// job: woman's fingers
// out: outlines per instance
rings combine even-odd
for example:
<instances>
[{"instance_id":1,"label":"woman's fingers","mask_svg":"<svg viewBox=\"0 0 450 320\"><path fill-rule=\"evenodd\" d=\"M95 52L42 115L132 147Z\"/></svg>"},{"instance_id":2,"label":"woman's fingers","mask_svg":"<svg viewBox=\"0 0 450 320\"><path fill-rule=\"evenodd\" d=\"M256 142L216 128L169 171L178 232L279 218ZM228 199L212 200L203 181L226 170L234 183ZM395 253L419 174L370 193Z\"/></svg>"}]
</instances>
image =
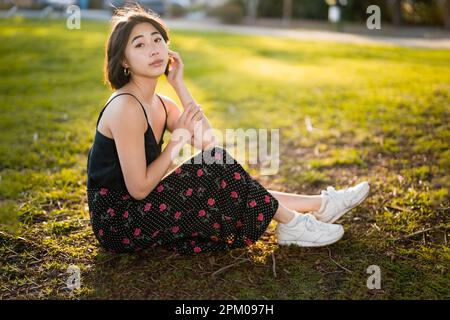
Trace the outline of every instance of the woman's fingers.
<instances>
[{"instance_id":1,"label":"woman's fingers","mask_svg":"<svg viewBox=\"0 0 450 320\"><path fill-rule=\"evenodd\" d=\"M202 117L203 116L200 110L198 110L192 115L192 119L191 120L193 121L200 120Z\"/></svg>"},{"instance_id":2,"label":"woman's fingers","mask_svg":"<svg viewBox=\"0 0 450 320\"><path fill-rule=\"evenodd\" d=\"M183 118L179 120L182 120L183 126L189 129L194 128L195 124L197 121L201 121L203 118L203 112L201 106L194 103L190 103L185 109L182 115Z\"/></svg>"},{"instance_id":3,"label":"woman's fingers","mask_svg":"<svg viewBox=\"0 0 450 320\"><path fill-rule=\"evenodd\" d=\"M193 105L193 111L191 115L192 119L200 117L204 116L203 115L203 113L200 107L198 106L200 105Z\"/></svg>"},{"instance_id":4,"label":"woman's fingers","mask_svg":"<svg viewBox=\"0 0 450 320\"><path fill-rule=\"evenodd\" d=\"M189 104L186 108L184 112L186 113L186 120L189 122L192 117L193 112L195 112L195 109L194 109L192 104Z\"/></svg>"},{"instance_id":5,"label":"woman's fingers","mask_svg":"<svg viewBox=\"0 0 450 320\"><path fill-rule=\"evenodd\" d=\"M183 65L183 63L180 55L179 54L179 53L169 50L169 52L168 52L170 57L172 57L175 61L181 65Z\"/></svg>"},{"instance_id":6,"label":"woman's fingers","mask_svg":"<svg viewBox=\"0 0 450 320\"><path fill-rule=\"evenodd\" d=\"M190 128L192 128L192 130L196 130L195 129L199 122L200 123L201 123L203 118L203 114L201 112L197 112L194 116L191 121Z\"/></svg>"},{"instance_id":7,"label":"woman's fingers","mask_svg":"<svg viewBox=\"0 0 450 320\"><path fill-rule=\"evenodd\" d=\"M188 105L184 110L181 115L182 120L183 124L187 122L189 114L190 114L191 110L192 110L191 105Z\"/></svg>"},{"instance_id":8,"label":"woman's fingers","mask_svg":"<svg viewBox=\"0 0 450 320\"><path fill-rule=\"evenodd\" d=\"M168 51L169 55L170 55L179 60L181 60L181 58L179 54L180 53L178 53L174 51L170 50Z\"/></svg>"}]
</instances>

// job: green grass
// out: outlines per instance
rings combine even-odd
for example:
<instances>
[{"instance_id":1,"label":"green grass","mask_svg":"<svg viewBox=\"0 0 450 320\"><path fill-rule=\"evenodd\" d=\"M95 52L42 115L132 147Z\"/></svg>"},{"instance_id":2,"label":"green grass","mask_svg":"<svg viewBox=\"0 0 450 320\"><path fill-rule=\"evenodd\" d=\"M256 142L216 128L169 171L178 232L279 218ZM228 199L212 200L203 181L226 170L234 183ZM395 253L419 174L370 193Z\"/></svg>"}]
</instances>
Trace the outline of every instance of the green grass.
<instances>
[{"instance_id":1,"label":"green grass","mask_svg":"<svg viewBox=\"0 0 450 320\"><path fill-rule=\"evenodd\" d=\"M109 26L104 23L82 21L82 30L67 30L63 20L50 21L10 19L0 21L0 96L0 224L0 298L136 299L215 298L238 299L449 299L450 295L448 232L449 228L450 116L450 56L448 51L319 42L300 42L287 39L200 32L179 31L172 34L172 49L180 52L185 63L185 79L196 100L200 102L215 128L281 128L281 169L275 176L261 176L255 168L247 169L268 188L299 193L317 193L328 185L343 187L364 179L371 181L371 197L343 218L346 233L343 239L330 247L314 249L276 246L273 223L260 241L250 248L185 258L159 249L136 255L112 255L100 250L90 229L85 190L87 152L92 142L98 114L110 93L102 81L103 52ZM67 268L72 263L81 269L81 289L72 292L66 288ZM381 266L381 290L366 289L369 265ZM178 100L170 86L162 78L157 91ZM305 118L309 118L315 130L306 130ZM227 269L220 268L238 262Z\"/></svg>"}]
</instances>

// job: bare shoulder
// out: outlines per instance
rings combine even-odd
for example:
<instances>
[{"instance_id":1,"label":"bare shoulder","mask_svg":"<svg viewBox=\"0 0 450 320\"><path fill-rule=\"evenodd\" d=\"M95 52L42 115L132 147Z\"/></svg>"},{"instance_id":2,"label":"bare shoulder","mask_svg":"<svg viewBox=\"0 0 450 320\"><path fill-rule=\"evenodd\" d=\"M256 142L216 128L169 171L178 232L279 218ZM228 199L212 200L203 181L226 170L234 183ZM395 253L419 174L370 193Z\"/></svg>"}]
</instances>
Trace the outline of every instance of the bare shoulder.
<instances>
[{"instance_id":1,"label":"bare shoulder","mask_svg":"<svg viewBox=\"0 0 450 320\"><path fill-rule=\"evenodd\" d=\"M99 123L99 130L102 129L111 137L115 128L122 128L127 126L141 128L144 132L146 129L146 125L145 116L139 102L133 96L126 94L118 96L114 94L107 100L110 101L101 119L101 123Z\"/></svg>"}]
</instances>

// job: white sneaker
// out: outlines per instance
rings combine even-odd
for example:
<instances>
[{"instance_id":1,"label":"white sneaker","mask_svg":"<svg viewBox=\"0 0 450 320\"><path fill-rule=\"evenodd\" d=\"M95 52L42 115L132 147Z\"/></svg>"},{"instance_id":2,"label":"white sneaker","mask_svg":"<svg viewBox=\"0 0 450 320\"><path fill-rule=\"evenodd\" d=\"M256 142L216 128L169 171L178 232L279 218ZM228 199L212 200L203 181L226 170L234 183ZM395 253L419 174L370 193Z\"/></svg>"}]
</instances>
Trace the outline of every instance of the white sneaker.
<instances>
[{"instance_id":1,"label":"white sneaker","mask_svg":"<svg viewBox=\"0 0 450 320\"><path fill-rule=\"evenodd\" d=\"M368 195L370 188L368 182L361 182L356 186L336 191L334 187L329 186L326 190L321 190L322 200L322 204L319 210L311 213L319 220L328 223L333 223L349 211L363 202Z\"/></svg>"},{"instance_id":2,"label":"white sneaker","mask_svg":"<svg viewBox=\"0 0 450 320\"><path fill-rule=\"evenodd\" d=\"M344 235L344 230L341 225L324 223L319 221L311 214L297 214L288 224L278 223L277 225L276 232L278 244L283 245L291 245L291 244L304 247L316 247L329 245L339 240Z\"/></svg>"}]
</instances>

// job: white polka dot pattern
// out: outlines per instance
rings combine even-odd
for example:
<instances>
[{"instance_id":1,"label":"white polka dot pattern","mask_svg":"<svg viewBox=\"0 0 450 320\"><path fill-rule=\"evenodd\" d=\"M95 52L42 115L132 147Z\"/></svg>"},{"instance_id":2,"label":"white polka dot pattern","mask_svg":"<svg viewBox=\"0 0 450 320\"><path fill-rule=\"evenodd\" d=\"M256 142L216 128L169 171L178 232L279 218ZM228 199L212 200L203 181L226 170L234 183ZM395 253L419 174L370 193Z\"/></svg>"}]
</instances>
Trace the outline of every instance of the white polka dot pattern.
<instances>
[{"instance_id":1,"label":"white polka dot pattern","mask_svg":"<svg viewBox=\"0 0 450 320\"><path fill-rule=\"evenodd\" d=\"M89 209L94 233L101 246L112 252L133 252L157 246L163 246L182 254L189 254L242 247L252 245L265 231L278 208L278 201L257 181L250 176L243 168L225 149L216 146L202 151L179 166L161 181L144 200L136 200L125 190L112 190L108 186L87 190ZM205 152L219 161L209 164L204 161ZM227 159L231 159L231 164Z\"/></svg>"}]
</instances>

